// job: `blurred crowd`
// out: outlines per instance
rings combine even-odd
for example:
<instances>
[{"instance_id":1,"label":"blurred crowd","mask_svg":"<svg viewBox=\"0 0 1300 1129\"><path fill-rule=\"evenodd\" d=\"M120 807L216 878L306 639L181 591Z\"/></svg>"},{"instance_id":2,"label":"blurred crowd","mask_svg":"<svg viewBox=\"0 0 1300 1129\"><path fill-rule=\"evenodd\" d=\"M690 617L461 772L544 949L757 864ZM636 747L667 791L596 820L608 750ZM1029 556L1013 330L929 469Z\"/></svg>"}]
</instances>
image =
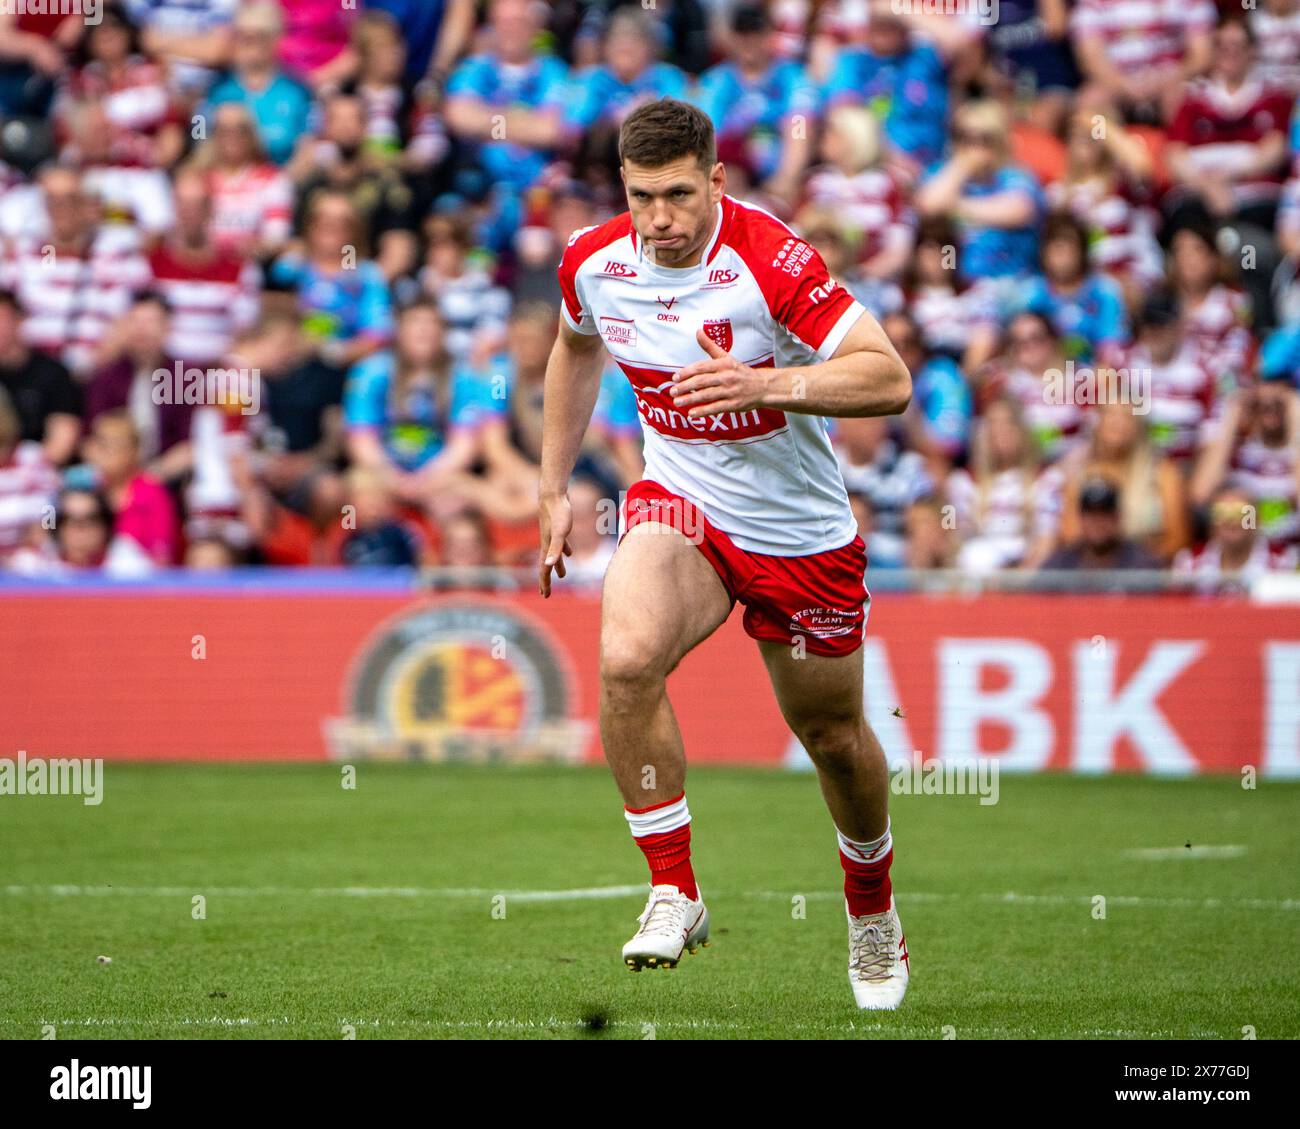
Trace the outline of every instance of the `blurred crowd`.
<instances>
[{"instance_id":1,"label":"blurred crowd","mask_svg":"<svg viewBox=\"0 0 1300 1129\"><path fill-rule=\"evenodd\" d=\"M533 564L543 378L559 315L558 262L571 234L623 211L616 146L620 121L647 98L692 99L713 116L732 194L774 211L820 251L837 278L880 320L914 375L915 397L902 418L834 420L832 435L873 569L1172 569L1205 584L1298 567L1300 459L1300 0L1001 0L1000 4L895 0L353 0L105 0L93 21L68 4L0 4L0 568L36 576L267 566ZM610 369L575 477L574 577L597 583L615 544L617 498L643 471L637 404L627 380Z\"/></svg>"}]
</instances>

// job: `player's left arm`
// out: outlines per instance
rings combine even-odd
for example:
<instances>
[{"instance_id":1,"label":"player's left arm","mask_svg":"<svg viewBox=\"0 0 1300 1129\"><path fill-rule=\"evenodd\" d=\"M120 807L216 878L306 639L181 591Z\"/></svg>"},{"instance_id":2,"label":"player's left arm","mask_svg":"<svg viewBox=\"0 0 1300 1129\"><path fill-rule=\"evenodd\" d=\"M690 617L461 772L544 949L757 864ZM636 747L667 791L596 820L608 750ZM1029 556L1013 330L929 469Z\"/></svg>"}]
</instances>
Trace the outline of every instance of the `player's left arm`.
<instances>
[{"instance_id":1,"label":"player's left arm","mask_svg":"<svg viewBox=\"0 0 1300 1129\"><path fill-rule=\"evenodd\" d=\"M864 309L829 360L813 365L783 369L750 367L724 351L701 330L696 337L709 359L687 366L675 375L672 393L676 406L694 419L730 411L740 412L760 408L832 417L855 417L897 415L906 410L912 395L911 375L876 319Z\"/></svg>"}]
</instances>

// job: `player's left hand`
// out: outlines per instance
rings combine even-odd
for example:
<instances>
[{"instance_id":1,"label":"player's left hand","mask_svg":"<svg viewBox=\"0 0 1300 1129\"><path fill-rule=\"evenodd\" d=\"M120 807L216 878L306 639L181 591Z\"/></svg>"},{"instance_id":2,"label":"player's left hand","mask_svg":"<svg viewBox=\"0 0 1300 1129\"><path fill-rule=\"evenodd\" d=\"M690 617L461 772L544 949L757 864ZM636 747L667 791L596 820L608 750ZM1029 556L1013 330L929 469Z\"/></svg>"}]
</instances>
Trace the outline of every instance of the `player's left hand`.
<instances>
[{"instance_id":1,"label":"player's left hand","mask_svg":"<svg viewBox=\"0 0 1300 1129\"><path fill-rule=\"evenodd\" d=\"M700 418L729 411L742 412L761 406L770 370L757 370L739 361L726 352L701 329L697 331L697 341L708 355L708 359L688 365L674 375L674 383L670 391L676 407L687 410L688 418Z\"/></svg>"}]
</instances>

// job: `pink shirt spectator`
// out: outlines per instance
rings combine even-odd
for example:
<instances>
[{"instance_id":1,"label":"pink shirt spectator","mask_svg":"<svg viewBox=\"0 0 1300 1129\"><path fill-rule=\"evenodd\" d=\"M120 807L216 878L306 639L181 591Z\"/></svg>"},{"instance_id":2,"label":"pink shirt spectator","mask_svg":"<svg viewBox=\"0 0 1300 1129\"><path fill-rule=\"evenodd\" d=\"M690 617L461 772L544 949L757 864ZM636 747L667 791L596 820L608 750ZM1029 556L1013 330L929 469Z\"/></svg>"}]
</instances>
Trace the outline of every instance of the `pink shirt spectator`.
<instances>
[{"instance_id":1,"label":"pink shirt spectator","mask_svg":"<svg viewBox=\"0 0 1300 1129\"><path fill-rule=\"evenodd\" d=\"M172 497L162 483L141 472L127 487L123 504L115 518L115 536L130 538L158 567L169 567L178 560L180 543L179 525Z\"/></svg>"},{"instance_id":2,"label":"pink shirt spectator","mask_svg":"<svg viewBox=\"0 0 1300 1129\"><path fill-rule=\"evenodd\" d=\"M285 31L279 50L281 61L285 69L304 81L315 71L331 62L349 46L351 27L357 16L358 9L343 6L338 0L281 0L285 18Z\"/></svg>"}]
</instances>

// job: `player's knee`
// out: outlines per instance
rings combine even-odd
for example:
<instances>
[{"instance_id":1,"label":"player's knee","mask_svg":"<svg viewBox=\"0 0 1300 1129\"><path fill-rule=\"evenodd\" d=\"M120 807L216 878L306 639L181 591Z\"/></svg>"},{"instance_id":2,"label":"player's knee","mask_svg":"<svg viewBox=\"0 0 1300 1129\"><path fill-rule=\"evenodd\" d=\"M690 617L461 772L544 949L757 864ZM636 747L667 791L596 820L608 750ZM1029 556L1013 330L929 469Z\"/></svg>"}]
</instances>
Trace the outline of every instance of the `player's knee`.
<instances>
[{"instance_id":1,"label":"player's knee","mask_svg":"<svg viewBox=\"0 0 1300 1129\"><path fill-rule=\"evenodd\" d=\"M795 726L795 733L814 763L825 771L836 773L852 771L862 758L865 745L865 722L860 718L843 717L839 718L823 717L808 720Z\"/></svg>"},{"instance_id":2,"label":"player's knee","mask_svg":"<svg viewBox=\"0 0 1300 1129\"><path fill-rule=\"evenodd\" d=\"M601 684L609 692L631 695L654 691L662 686L667 673L665 665L655 653L655 649L631 635L621 635L616 638L608 638L602 643L600 665Z\"/></svg>"}]
</instances>

